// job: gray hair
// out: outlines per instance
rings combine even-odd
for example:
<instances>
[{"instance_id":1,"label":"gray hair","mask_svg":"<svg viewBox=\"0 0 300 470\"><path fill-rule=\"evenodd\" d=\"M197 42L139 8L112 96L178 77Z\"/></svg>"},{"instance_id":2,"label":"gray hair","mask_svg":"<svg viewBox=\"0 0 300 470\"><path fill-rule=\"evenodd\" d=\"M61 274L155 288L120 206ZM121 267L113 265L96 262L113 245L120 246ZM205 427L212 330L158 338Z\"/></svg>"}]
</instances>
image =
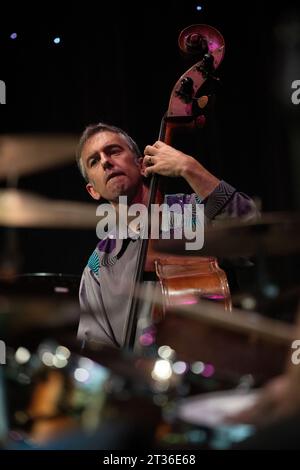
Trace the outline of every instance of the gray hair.
<instances>
[{"instance_id":1,"label":"gray hair","mask_svg":"<svg viewBox=\"0 0 300 470\"><path fill-rule=\"evenodd\" d=\"M99 133L104 132L110 132L124 136L131 151L135 154L137 158L141 155L141 153L137 144L125 131L120 128L104 123L99 123L90 125L86 127L80 138L76 154L76 160L79 170L86 182L89 182L89 180L82 161L81 155L83 147L88 140L93 136Z\"/></svg>"}]
</instances>

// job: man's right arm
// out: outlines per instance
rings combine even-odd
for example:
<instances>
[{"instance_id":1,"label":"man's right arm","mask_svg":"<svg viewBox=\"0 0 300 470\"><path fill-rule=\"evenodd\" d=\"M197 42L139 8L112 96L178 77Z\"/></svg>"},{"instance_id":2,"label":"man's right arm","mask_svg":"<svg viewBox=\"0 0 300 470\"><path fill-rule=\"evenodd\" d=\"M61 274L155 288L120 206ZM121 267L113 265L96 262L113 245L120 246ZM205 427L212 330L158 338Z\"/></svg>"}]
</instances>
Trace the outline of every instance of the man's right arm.
<instances>
[{"instance_id":1,"label":"man's right arm","mask_svg":"<svg viewBox=\"0 0 300 470\"><path fill-rule=\"evenodd\" d=\"M101 291L100 282L88 265L86 266L82 276L79 291L79 300L81 312L77 335L78 339L84 343L91 340L96 341L102 344L112 346L116 346L113 333L110 330L109 322L106 321L105 312Z\"/></svg>"}]
</instances>

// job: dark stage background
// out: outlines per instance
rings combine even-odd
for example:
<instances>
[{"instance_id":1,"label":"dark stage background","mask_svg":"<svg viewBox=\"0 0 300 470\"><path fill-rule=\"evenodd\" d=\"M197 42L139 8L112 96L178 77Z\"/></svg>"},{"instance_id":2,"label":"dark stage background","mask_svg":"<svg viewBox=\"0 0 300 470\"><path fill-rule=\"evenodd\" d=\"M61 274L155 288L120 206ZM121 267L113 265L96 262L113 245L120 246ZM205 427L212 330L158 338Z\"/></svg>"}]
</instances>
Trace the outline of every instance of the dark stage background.
<instances>
[{"instance_id":1,"label":"dark stage background","mask_svg":"<svg viewBox=\"0 0 300 470\"><path fill-rule=\"evenodd\" d=\"M224 60L217 72L222 81L215 106L209 157L198 155L216 175L259 200L263 211L300 210L300 191L298 182L300 175L300 134L299 130L300 105L291 104L292 82L300 78L300 9L297 2L284 1L280 6L260 1L244 2L187 1L137 2L116 1L91 3L82 2L64 7L57 2L41 3L32 13L22 7L1 15L0 48L0 79L7 83L7 104L0 107L0 133L81 132L87 124L102 120L122 127L135 137L141 148L157 139L161 118L166 110L173 85L186 68L177 46L178 33L189 24L206 23L217 28L224 35L226 47ZM80 274L97 241L94 231L76 230L41 230L23 229L17 231L20 251L22 255L22 272L48 272ZM69 200L90 201L83 182L74 163L21 178L18 187L51 197ZM283 258L274 270L283 282L294 282L297 263ZM14 31L19 35L14 41L9 37ZM52 43L55 37L62 38L59 44ZM2 255L7 250L3 240Z\"/></svg>"}]
</instances>

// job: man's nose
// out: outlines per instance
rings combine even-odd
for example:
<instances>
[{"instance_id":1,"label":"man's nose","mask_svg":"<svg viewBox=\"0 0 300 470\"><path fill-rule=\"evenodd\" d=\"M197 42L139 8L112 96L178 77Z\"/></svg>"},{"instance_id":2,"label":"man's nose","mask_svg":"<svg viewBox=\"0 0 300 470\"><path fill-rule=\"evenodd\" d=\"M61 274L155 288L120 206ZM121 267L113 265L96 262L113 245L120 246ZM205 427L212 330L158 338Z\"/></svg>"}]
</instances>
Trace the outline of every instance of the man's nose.
<instances>
[{"instance_id":1,"label":"man's nose","mask_svg":"<svg viewBox=\"0 0 300 470\"><path fill-rule=\"evenodd\" d=\"M103 168L104 169L111 168L113 166L112 163L110 156L104 155L102 155L101 158L101 164Z\"/></svg>"}]
</instances>

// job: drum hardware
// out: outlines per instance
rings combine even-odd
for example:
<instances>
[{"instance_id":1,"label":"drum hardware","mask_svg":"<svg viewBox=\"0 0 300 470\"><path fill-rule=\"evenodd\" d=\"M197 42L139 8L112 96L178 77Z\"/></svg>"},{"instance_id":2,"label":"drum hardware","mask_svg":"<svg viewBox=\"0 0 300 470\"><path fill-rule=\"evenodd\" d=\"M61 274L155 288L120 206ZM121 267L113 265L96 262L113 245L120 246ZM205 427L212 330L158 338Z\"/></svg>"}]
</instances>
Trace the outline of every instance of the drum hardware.
<instances>
[{"instance_id":1,"label":"drum hardware","mask_svg":"<svg viewBox=\"0 0 300 470\"><path fill-rule=\"evenodd\" d=\"M93 436L102 433L102 429L108 429L111 433L115 429L117 434L120 424L130 432L134 423L146 440L152 439L157 424L160 420L161 408L153 399L153 394L149 386L150 380L140 362L138 357L125 357L122 352L106 348L88 348L79 354L68 347L58 343L52 337L46 338L33 348L21 346L8 349L7 367L5 371L5 385L8 392L6 409L9 413L9 444L26 441L30 448L37 448L52 445L57 449L65 439L72 445L72 440L79 436L85 441L93 441ZM116 435L115 442L112 436L110 445L117 446L117 440L121 437ZM102 435L103 443L98 442L99 450L107 441ZM131 367L134 363L138 367ZM131 442L132 449L135 443ZM90 359L91 354L95 360Z\"/></svg>"}]
</instances>

